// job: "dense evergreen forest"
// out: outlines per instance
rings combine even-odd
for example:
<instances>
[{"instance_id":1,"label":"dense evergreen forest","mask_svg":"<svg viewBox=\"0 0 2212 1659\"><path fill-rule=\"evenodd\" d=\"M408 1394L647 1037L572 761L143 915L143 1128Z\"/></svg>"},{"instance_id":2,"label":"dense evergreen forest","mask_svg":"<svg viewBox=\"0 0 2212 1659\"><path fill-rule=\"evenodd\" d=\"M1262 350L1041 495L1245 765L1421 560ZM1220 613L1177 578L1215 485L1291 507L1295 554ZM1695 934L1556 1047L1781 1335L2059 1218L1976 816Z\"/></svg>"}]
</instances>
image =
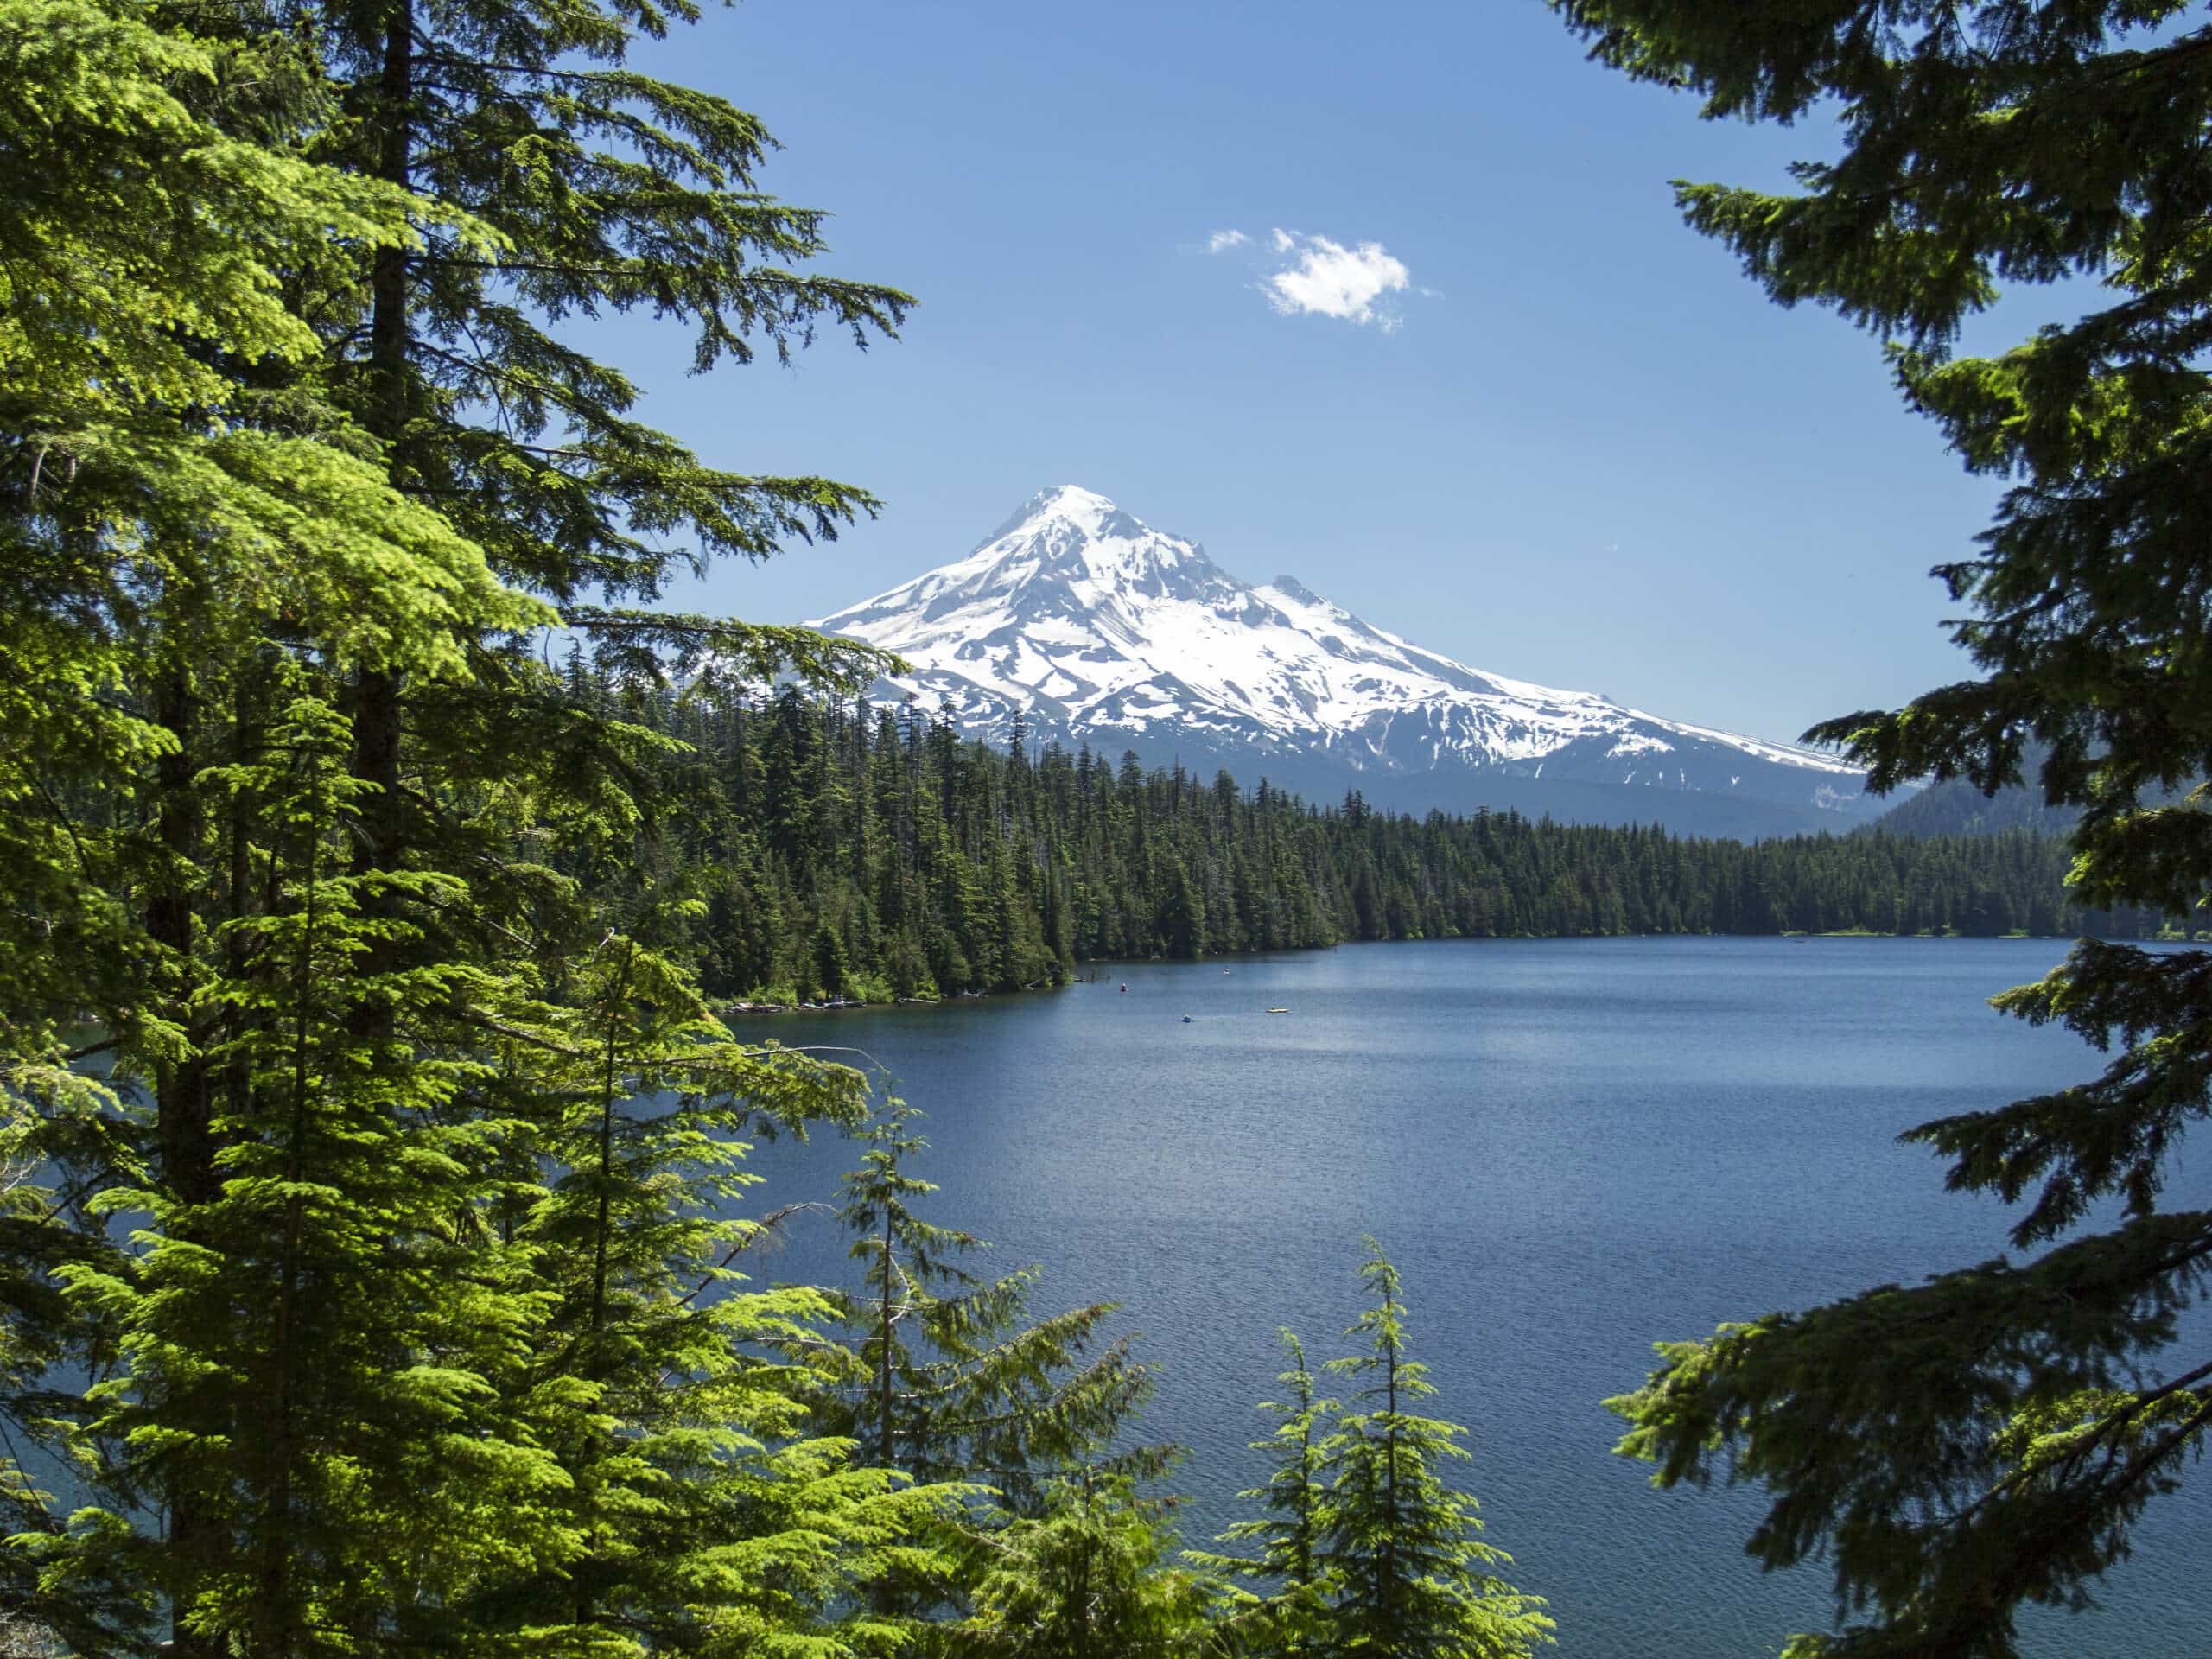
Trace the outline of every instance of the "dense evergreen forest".
<instances>
[{"instance_id":1,"label":"dense evergreen forest","mask_svg":"<svg viewBox=\"0 0 2212 1659\"><path fill-rule=\"evenodd\" d=\"M2204 774L2201 464L2202 374L2186 349L2074 395L2065 363L1945 378L1932 358L1895 356L1898 377L1980 467L2037 473L1954 587L1982 610L1960 636L1993 678L1823 728L1888 784L1926 774L2000 786L2037 736L2050 796L2082 808L2073 868L2106 916L2069 907L2059 846L2028 835L1713 843L1491 816L1411 818L1093 755L979 749L920 711L864 706L883 658L858 645L664 607L687 574L825 542L879 505L852 484L721 468L638 418L640 387L571 324L622 312L687 334L697 371L897 336L910 296L821 270L827 217L760 188L772 139L753 114L631 60L698 11L583 0L378 0L304 13L256 0L0 0L0 1651L90 1659L520 1659L1518 1656L1550 1638L1452 1473L1468 1431L1420 1408L1431 1394L1395 1268L1370 1240L1345 1351L1317 1367L1294 1337L1263 1420L1268 1475L1215 1554L1174 1530L1175 1452L1143 1441L1144 1356L1105 1337L1110 1304L1043 1312L1034 1271L986 1277L920 1173L914 1115L822 1055L742 1041L732 1001L1049 984L1085 958L1269 949L1372 938L1653 931L2137 931L2203 910L2207 815L2157 793ZM2012 1656L2017 1605L2074 1605L2212 1431L2211 1368L2163 1354L2212 1262L2212 1218L2158 1211L2164 1160L2206 1107L2207 959L2094 944L2002 1006L2120 1049L2099 1083L1913 1132L1955 1159L1953 1184L2035 1199L2013 1242L2051 1253L1669 1344L1646 1388L1614 1403L1665 1480L1762 1480L1778 1507L1752 1547L1767 1567L1832 1550L1840 1597L1883 1622L1793 1653ZM1880 102L1873 175L1773 264L1790 203L1713 210L1770 281L1940 340L2005 270L2087 270L2201 308L2202 92L2171 73L2072 79L2079 53L2140 10L1986 6L1967 52L1952 8L1916 39L1936 86ZM1895 29L1633 0L1554 0L1621 67L1790 112L1896 83ZM763 1288L747 1145L767 1134L857 1140L838 1200L852 1265L842 1284ZM1879 171L1900 156L1938 180L1916 198ZM2033 347L2092 363L2118 334ZM2112 1198L2125 1229L2064 1236ZM2201 33L2167 68L2212 78Z\"/></svg>"},{"instance_id":2,"label":"dense evergreen forest","mask_svg":"<svg viewBox=\"0 0 2212 1659\"><path fill-rule=\"evenodd\" d=\"M1016 741L1002 751L960 739L941 715L781 690L681 698L652 680L626 686L576 657L563 675L570 696L594 714L683 744L663 762L688 810L639 861L657 884L691 873L706 901L689 938L704 987L716 996L779 1005L817 997L868 1001L1053 984L1090 960L1234 953L1365 940L1615 934L1826 932L2151 936L2160 919L2145 912L2085 912L2068 898L2066 844L2025 830L1934 839L1877 834L1740 842L1684 839L1655 828L1573 827L1502 813L1414 817L1369 809L1357 794L1322 808L1223 772L1210 779Z\"/></svg>"}]
</instances>

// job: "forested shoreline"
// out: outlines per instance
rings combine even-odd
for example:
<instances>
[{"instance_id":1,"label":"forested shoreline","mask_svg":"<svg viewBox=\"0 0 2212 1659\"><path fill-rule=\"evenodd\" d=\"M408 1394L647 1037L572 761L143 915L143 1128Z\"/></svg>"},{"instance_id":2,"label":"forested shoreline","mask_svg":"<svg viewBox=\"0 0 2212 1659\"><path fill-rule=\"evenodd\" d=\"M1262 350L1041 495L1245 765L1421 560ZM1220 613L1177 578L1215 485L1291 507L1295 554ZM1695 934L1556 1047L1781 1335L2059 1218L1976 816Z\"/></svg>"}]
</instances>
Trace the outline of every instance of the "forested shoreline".
<instances>
[{"instance_id":1,"label":"forested shoreline","mask_svg":"<svg viewBox=\"0 0 2212 1659\"><path fill-rule=\"evenodd\" d=\"M1357 793L1324 807L1222 772L1211 779L1019 740L1001 749L960 738L944 716L783 689L701 696L594 671L579 652L563 673L569 696L594 719L634 722L643 739L681 743L663 761L688 809L639 855L640 870L697 883L702 906L688 935L704 989L731 1001L783 1006L818 998L878 1001L1063 983L1083 963L1153 957L1179 959L1377 940L1623 935L1825 933L2155 937L2162 920L2146 912L2087 910L2069 897L2067 844L2026 830L1935 839L1868 834L1743 842L1684 838L1659 829L1564 825L1504 812L1411 817L1369 808Z\"/></svg>"}]
</instances>

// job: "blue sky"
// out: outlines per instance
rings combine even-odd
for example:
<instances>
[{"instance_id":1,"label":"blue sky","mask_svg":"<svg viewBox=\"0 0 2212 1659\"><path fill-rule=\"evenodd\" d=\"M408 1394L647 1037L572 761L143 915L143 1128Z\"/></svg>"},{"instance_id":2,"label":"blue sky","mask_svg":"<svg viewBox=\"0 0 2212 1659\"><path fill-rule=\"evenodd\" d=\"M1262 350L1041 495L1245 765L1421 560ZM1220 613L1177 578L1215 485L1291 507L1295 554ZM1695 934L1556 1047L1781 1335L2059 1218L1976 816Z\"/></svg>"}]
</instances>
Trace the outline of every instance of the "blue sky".
<instances>
[{"instance_id":1,"label":"blue sky","mask_svg":"<svg viewBox=\"0 0 2212 1659\"><path fill-rule=\"evenodd\" d=\"M670 601L769 621L823 614L963 554L1029 493L1050 483L1084 484L1255 582L1286 572L1382 626L1477 665L1758 735L1789 738L1822 715L1894 702L1969 670L1936 626L1951 608L1926 569L1967 549L1995 499L1896 398L1874 341L1823 311L1774 308L1722 250L1680 225L1670 177L1778 184L1789 158L1821 150L1824 133L1702 124L1691 102L1600 70L1538 0L1463 3L1013 5L970 0L746 0L645 54L639 67L716 92L762 115L785 146L760 181L778 196L834 211L827 270L899 284L921 300L901 340L863 353L830 340L796 359L689 378L682 331L630 319L597 326L593 342L650 389L641 413L721 464L750 472L820 472L874 489L887 511L834 544L718 573ZM1404 287L1363 298L1360 281L1403 271Z\"/></svg>"}]
</instances>

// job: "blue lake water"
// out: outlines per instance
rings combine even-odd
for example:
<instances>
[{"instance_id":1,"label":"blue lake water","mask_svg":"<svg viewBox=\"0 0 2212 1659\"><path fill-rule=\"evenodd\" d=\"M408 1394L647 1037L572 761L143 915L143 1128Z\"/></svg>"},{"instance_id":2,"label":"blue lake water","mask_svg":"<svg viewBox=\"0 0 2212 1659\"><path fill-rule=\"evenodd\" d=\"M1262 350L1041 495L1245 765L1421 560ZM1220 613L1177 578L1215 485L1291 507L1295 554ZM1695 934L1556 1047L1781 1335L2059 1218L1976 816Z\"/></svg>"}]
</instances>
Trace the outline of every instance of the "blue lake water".
<instances>
[{"instance_id":1,"label":"blue lake water","mask_svg":"<svg viewBox=\"0 0 2212 1659\"><path fill-rule=\"evenodd\" d=\"M861 1050L927 1117L935 1217L996 1242L989 1267L1046 1266L1040 1310L1113 1298L1163 1376L1142 1436L1187 1444L1185 1537L1200 1541L1237 1514L1230 1497L1259 1473L1247 1444L1268 1427L1252 1402L1274 1395L1278 1326L1298 1329L1316 1360L1344 1351L1338 1335L1357 1313L1359 1236L1373 1233L1403 1271L1416 1357L1431 1364L1436 1414L1469 1425L1473 1462L1459 1467L1521 1588L1549 1597L1563 1654L1771 1654L1791 1630L1828 1628L1834 1608L1824 1569L1762 1576L1740 1548L1760 1505L1756 1492L1653 1492L1643 1468L1609 1454L1620 1426L1599 1403L1642 1380L1653 1342L2003 1254L2004 1207L1944 1192L1938 1161L1894 1140L1908 1126L2094 1076L2099 1057L2072 1036L2002 1019L1982 999L2040 975L2063 950L2044 941L1644 939L1381 944L1201 964L1131 964L1061 992L925 1009L750 1020L744 1037ZM2200 1659L2212 1650L2212 1594L2202 1578L2212 1484L2197 1470L2192 1493L2158 1502L2098 1612L2031 1619L2033 1651L2098 1659ZM760 1150L765 1204L830 1198L855 1148L836 1139ZM763 1277L809 1282L841 1275L843 1240L826 1217L802 1216ZM2176 1207L2212 1205L2212 1179L2194 1159L2167 1189Z\"/></svg>"}]
</instances>

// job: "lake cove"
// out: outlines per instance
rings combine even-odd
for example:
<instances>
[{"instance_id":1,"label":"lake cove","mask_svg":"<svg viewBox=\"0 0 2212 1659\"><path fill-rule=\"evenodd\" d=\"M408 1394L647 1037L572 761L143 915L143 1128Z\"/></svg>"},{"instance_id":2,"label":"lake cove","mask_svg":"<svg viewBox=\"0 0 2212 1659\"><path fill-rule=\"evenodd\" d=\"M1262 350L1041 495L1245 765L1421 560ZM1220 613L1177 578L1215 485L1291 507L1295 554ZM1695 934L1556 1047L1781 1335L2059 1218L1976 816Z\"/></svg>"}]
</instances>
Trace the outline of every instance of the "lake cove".
<instances>
[{"instance_id":1,"label":"lake cove","mask_svg":"<svg viewBox=\"0 0 2212 1659\"><path fill-rule=\"evenodd\" d=\"M1760 1507L1755 1492L1655 1493L1640 1466L1609 1455L1620 1425L1599 1402L1641 1382L1655 1341L1988 1259L2005 1251L2003 1206L1943 1192L1942 1165L1894 1137L1914 1124L2091 1077L2099 1058L2074 1037L1999 1017L1981 999L2041 975L2065 947L2045 940L1659 938L1397 944L1198 963L1131 963L1058 993L934 1008L747 1020L744 1037L849 1047L890 1071L932 1144L912 1171L940 1184L927 1214L995 1242L984 1269L1046 1267L1037 1311L1114 1298L1164 1376L1141 1433L1186 1444L1185 1541L1198 1546L1240 1513L1231 1496L1260 1476L1258 1400L1276 1397L1277 1327L1296 1328L1317 1360L1335 1356L1357 1309L1359 1236L1374 1233L1403 1271L1414 1356L1432 1365L1434 1414L1469 1425L1474 1462L1459 1467L1520 1588L1550 1598L1562 1652L1605 1658L1774 1652L1791 1630L1827 1629L1833 1609L1821 1569L1763 1577L1740 1548ZM2200 1572L2212 1500L2200 1479L2188 1497L2154 1503L2133 1560L2106 1581L2102 1611L2030 1621L2031 1652L2088 1659L2202 1659L2212 1643ZM760 1208L830 1196L859 1147L835 1138L758 1149ZM842 1279L843 1242L827 1214L804 1214L760 1277L817 1282ZM2175 1209L2212 1202L2212 1173L2185 1164L2162 1200Z\"/></svg>"}]
</instances>

